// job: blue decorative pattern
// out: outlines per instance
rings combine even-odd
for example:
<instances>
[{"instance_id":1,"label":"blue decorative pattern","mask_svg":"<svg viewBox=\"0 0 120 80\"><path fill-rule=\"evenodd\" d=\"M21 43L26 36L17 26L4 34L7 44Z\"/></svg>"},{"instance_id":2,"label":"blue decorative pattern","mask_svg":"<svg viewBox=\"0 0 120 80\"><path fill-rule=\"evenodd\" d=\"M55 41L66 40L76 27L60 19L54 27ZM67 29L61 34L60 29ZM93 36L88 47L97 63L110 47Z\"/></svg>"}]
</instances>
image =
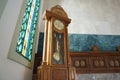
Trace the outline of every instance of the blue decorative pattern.
<instances>
[{"instance_id":1,"label":"blue decorative pattern","mask_svg":"<svg viewBox=\"0 0 120 80\"><path fill-rule=\"evenodd\" d=\"M119 46L120 46L120 35L97 35L83 34L68 34L69 42L69 51L72 52L76 52L87 51L91 51L92 46L94 45L98 46L99 50L102 51L116 51L116 47ZM45 34L41 33L40 34L39 41L38 52L42 52L41 53L43 52L41 51L43 48L43 35Z\"/></svg>"},{"instance_id":2,"label":"blue decorative pattern","mask_svg":"<svg viewBox=\"0 0 120 80\"><path fill-rule=\"evenodd\" d=\"M120 46L120 35L96 35L82 34L71 34L67 35L69 36L69 51L72 52L88 51L91 51L92 46L94 45L98 46L99 50L102 51L116 51L116 47L119 46Z\"/></svg>"}]
</instances>

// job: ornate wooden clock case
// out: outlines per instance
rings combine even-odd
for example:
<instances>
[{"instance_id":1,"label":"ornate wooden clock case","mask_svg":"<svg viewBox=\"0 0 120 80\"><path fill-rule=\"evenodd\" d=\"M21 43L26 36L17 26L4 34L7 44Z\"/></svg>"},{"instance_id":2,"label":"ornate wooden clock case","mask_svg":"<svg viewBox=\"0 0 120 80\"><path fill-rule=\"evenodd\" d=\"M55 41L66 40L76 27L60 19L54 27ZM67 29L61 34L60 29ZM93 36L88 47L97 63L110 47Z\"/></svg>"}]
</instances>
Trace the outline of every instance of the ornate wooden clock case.
<instances>
[{"instance_id":1,"label":"ornate wooden clock case","mask_svg":"<svg viewBox=\"0 0 120 80\"><path fill-rule=\"evenodd\" d=\"M43 16L43 18L45 21L45 23L44 44L43 54L42 65L38 67L38 80L75 80L75 68L71 67L71 64L68 52L68 36L67 27L71 20L69 19L67 15L63 9L63 8L58 5L54 7L50 10L51 11L46 10Z\"/></svg>"}]
</instances>

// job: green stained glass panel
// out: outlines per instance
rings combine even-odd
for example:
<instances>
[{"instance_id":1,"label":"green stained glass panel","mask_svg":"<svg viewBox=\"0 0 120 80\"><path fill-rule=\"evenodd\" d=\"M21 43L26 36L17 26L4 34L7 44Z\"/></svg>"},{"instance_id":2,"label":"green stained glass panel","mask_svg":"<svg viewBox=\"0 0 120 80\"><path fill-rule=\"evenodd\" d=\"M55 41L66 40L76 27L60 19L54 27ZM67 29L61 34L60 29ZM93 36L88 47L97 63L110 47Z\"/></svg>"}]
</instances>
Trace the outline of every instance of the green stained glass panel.
<instances>
[{"instance_id":1,"label":"green stained glass panel","mask_svg":"<svg viewBox=\"0 0 120 80\"><path fill-rule=\"evenodd\" d=\"M21 27L17 43L16 48L16 52L20 54L28 60L31 61L32 57L33 42L34 40L35 30L38 17L39 6L40 4L40 0L28 0L27 3L26 7L22 21Z\"/></svg>"}]
</instances>

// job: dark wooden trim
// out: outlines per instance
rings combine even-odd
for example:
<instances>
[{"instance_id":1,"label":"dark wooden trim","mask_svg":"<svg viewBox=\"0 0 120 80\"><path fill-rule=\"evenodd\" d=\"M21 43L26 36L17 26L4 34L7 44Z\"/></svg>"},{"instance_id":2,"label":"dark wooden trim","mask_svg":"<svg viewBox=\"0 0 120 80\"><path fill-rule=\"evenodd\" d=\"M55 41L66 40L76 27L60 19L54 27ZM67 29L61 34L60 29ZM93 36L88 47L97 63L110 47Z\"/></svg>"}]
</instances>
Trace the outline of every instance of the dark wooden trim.
<instances>
[{"instance_id":1,"label":"dark wooden trim","mask_svg":"<svg viewBox=\"0 0 120 80\"><path fill-rule=\"evenodd\" d=\"M92 51L90 52L70 52L70 55L72 66L76 68L76 72L79 73L116 73L120 72L120 52L114 51L116 52L109 51L111 52L106 52L98 51L96 52Z\"/></svg>"}]
</instances>

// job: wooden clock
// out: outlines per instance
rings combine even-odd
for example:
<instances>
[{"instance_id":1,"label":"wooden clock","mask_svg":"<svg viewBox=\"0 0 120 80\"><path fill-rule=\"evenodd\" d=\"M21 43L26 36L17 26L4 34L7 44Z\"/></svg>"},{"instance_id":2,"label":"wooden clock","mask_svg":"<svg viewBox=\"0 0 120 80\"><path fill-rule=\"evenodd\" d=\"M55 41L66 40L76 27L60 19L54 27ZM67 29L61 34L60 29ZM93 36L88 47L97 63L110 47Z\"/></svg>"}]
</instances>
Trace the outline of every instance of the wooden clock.
<instances>
[{"instance_id":1,"label":"wooden clock","mask_svg":"<svg viewBox=\"0 0 120 80\"><path fill-rule=\"evenodd\" d=\"M67 29L68 25L71 21L71 19L69 19L66 13L61 6L57 5L58 6L52 7L50 11L46 10L43 16L43 18L45 21L44 43L43 56L42 63L43 64L38 67L38 80L75 80L75 70L72 66L71 68L71 63L69 58L68 49L68 34Z\"/></svg>"}]
</instances>

